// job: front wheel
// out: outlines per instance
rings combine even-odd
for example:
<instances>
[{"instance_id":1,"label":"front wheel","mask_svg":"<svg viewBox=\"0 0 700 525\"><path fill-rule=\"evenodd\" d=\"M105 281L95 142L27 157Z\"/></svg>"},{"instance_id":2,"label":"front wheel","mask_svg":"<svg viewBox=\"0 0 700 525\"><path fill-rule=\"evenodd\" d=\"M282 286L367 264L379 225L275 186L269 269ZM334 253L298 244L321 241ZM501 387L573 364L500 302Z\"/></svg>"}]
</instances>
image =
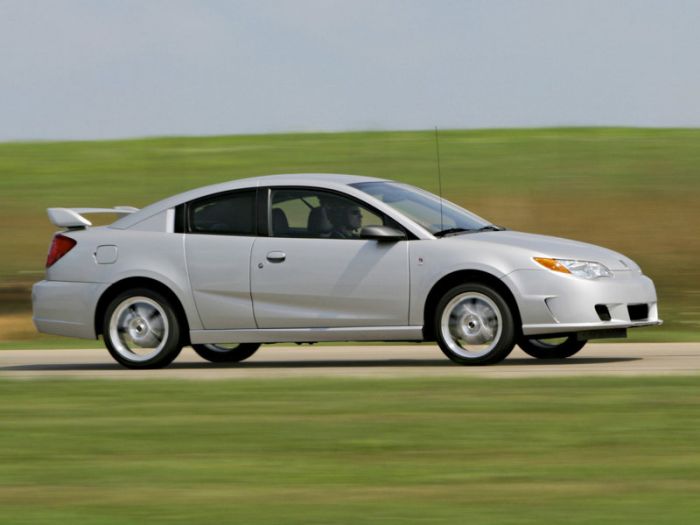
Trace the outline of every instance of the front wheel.
<instances>
[{"instance_id":1,"label":"front wheel","mask_svg":"<svg viewBox=\"0 0 700 525\"><path fill-rule=\"evenodd\" d=\"M242 343L238 344L193 344L192 347L198 355L208 361L217 363L224 362L240 362L252 356L258 349L261 344L249 343Z\"/></svg>"},{"instance_id":2,"label":"front wheel","mask_svg":"<svg viewBox=\"0 0 700 525\"><path fill-rule=\"evenodd\" d=\"M103 333L105 345L114 359L127 368L138 369L164 367L171 363L181 351L180 329L176 314L170 302L161 294L146 288L141 288L124 291L112 299L105 312L103 323Z\"/></svg>"},{"instance_id":3,"label":"front wheel","mask_svg":"<svg viewBox=\"0 0 700 525\"><path fill-rule=\"evenodd\" d=\"M515 331L513 315L505 299L495 290L489 286L478 283L467 283L455 287L448 291L438 303L434 321L438 344L445 355L454 362L463 365L482 365L496 363L504 359L512 351L515 340Z\"/></svg>"},{"instance_id":4,"label":"front wheel","mask_svg":"<svg viewBox=\"0 0 700 525\"><path fill-rule=\"evenodd\" d=\"M587 342L587 340L578 340L576 335L571 335L563 339L547 339L525 338L521 339L517 344L527 354L538 359L564 359L572 356L581 350Z\"/></svg>"}]
</instances>

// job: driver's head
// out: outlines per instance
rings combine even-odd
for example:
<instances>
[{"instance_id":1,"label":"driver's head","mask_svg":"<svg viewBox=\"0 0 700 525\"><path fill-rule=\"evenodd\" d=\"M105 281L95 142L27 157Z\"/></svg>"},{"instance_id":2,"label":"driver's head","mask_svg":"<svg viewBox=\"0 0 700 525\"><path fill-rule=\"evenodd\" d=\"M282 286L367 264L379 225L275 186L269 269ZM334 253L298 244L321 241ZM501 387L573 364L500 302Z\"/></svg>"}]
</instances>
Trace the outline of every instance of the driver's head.
<instances>
[{"instance_id":1,"label":"driver's head","mask_svg":"<svg viewBox=\"0 0 700 525\"><path fill-rule=\"evenodd\" d=\"M341 202L337 202L328 208L328 217L335 228L342 228L354 230L359 229L361 225L361 211L358 207L350 203Z\"/></svg>"},{"instance_id":2,"label":"driver's head","mask_svg":"<svg viewBox=\"0 0 700 525\"><path fill-rule=\"evenodd\" d=\"M356 206L350 206L346 208L346 218L347 224L351 229L355 230L360 228L362 219L361 213L360 209Z\"/></svg>"}]
</instances>

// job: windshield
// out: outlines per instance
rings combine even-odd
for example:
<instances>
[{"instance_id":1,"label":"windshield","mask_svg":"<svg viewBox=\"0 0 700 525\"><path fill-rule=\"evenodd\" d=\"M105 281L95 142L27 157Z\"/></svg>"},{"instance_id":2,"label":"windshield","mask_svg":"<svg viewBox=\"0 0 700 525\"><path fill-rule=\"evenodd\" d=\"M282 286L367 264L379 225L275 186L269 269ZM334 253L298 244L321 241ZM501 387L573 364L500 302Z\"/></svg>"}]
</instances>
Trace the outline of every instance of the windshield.
<instances>
[{"instance_id":1,"label":"windshield","mask_svg":"<svg viewBox=\"0 0 700 525\"><path fill-rule=\"evenodd\" d=\"M387 182L366 182L350 185L378 199L397 210L435 235L440 235L490 229L501 229L476 215L446 200L442 199L442 213L440 197L406 184Z\"/></svg>"}]
</instances>

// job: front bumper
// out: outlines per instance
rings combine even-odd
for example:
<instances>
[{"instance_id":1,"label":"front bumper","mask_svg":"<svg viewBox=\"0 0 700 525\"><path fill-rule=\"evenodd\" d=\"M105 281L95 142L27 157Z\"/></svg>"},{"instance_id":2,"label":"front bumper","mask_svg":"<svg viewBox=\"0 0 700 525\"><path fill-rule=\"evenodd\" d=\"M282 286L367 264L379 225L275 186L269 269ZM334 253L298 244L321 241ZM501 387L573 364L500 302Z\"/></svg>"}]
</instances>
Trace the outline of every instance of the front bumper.
<instances>
[{"instance_id":1,"label":"front bumper","mask_svg":"<svg viewBox=\"0 0 700 525\"><path fill-rule=\"evenodd\" d=\"M588 280L543 269L516 270L502 278L513 292L520 311L523 334L529 336L578 332L622 329L662 324L658 317L656 290L651 279L634 271L615 271L611 277ZM647 305L646 317L630 317L629 305ZM609 314L609 320L604 320L595 308L603 305Z\"/></svg>"},{"instance_id":2,"label":"front bumper","mask_svg":"<svg viewBox=\"0 0 700 525\"><path fill-rule=\"evenodd\" d=\"M53 281L44 280L34 284L32 290L33 321L38 331L43 333L89 339L95 339L95 311L97 300L104 285L97 283L88 283Z\"/></svg>"}]
</instances>

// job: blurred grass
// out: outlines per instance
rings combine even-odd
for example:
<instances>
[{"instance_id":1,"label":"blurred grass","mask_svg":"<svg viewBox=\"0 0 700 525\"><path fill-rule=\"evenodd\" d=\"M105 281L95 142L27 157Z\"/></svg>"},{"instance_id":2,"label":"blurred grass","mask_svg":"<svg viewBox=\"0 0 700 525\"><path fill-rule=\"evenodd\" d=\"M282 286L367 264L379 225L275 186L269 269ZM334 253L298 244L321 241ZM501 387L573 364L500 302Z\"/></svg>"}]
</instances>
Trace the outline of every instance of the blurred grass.
<instances>
[{"instance_id":1,"label":"blurred grass","mask_svg":"<svg viewBox=\"0 0 700 525\"><path fill-rule=\"evenodd\" d=\"M663 378L592 378L489 380L248 380L221 382L117 381L0 381L0 422L0 522L7 524L217 523L296 524L456 523L485 524L694 524L700 514L700 394L697 377Z\"/></svg>"},{"instance_id":2,"label":"blurred grass","mask_svg":"<svg viewBox=\"0 0 700 525\"><path fill-rule=\"evenodd\" d=\"M555 129L446 131L440 133L444 196L489 219L512 229L574 238L616 249L635 259L657 284L664 327L633 333L636 340L688 340L700 340L700 205L700 129L559 128ZM0 143L0 214L2 243L6 256L0 259L0 316L17 313L28 316L30 282L41 279L47 247L54 229L47 220L45 210L49 206L97 206L132 205L140 207L183 190L221 181L264 174L294 172L339 172L393 178L437 192L434 134L430 131L165 138L92 142ZM35 340L33 329L27 321L0 332L0 341Z\"/></svg>"}]
</instances>

